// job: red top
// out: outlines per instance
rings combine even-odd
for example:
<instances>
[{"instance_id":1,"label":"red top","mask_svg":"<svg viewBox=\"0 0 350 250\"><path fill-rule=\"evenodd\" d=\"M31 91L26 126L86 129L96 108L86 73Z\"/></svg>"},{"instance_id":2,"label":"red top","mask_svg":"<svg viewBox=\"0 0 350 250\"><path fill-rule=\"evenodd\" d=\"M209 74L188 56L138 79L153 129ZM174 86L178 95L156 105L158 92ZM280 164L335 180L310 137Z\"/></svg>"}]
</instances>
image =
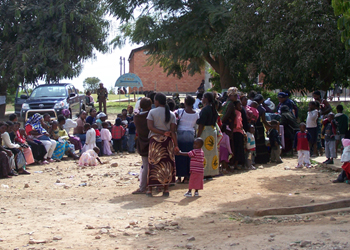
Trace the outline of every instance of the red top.
<instances>
[{"instance_id":1,"label":"red top","mask_svg":"<svg viewBox=\"0 0 350 250\"><path fill-rule=\"evenodd\" d=\"M96 130L95 128L96 136L101 136L100 132L97 128Z\"/></svg>"},{"instance_id":2,"label":"red top","mask_svg":"<svg viewBox=\"0 0 350 250\"><path fill-rule=\"evenodd\" d=\"M26 139L20 134L19 130L17 130L16 133L15 141L20 143L25 144L26 143Z\"/></svg>"},{"instance_id":3,"label":"red top","mask_svg":"<svg viewBox=\"0 0 350 250\"><path fill-rule=\"evenodd\" d=\"M190 164L190 171L193 172L200 173L204 173L204 153L202 149L201 148L199 149L194 149L188 153L188 155L191 159Z\"/></svg>"},{"instance_id":4,"label":"red top","mask_svg":"<svg viewBox=\"0 0 350 250\"><path fill-rule=\"evenodd\" d=\"M301 132L300 131L295 134L294 148L296 148L298 152L300 150L305 150L309 151L309 141L311 137L309 133Z\"/></svg>"},{"instance_id":5,"label":"red top","mask_svg":"<svg viewBox=\"0 0 350 250\"><path fill-rule=\"evenodd\" d=\"M124 136L125 132L125 128L123 126L119 126L113 125L111 133L112 133L112 138L115 139L120 139Z\"/></svg>"}]
</instances>

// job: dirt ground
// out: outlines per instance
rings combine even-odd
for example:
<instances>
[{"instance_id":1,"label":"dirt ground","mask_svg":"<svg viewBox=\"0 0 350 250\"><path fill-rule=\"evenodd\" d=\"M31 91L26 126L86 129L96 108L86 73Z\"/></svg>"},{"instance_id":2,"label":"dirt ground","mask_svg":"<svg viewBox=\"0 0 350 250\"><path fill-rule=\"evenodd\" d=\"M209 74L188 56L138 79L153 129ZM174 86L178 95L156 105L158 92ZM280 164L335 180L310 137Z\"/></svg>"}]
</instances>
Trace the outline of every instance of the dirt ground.
<instances>
[{"instance_id":1,"label":"dirt ground","mask_svg":"<svg viewBox=\"0 0 350 250\"><path fill-rule=\"evenodd\" d=\"M205 181L204 190L200 191L200 197L185 198L183 195L187 189L187 184L179 184L170 188L170 197L162 197L160 192L152 197L131 194L138 186L138 178L133 175L139 173L141 158L136 154L122 156L102 157L108 164L84 168L78 167L73 160L65 158L63 162L42 166L33 166L29 168L32 175L0 180L0 249L155 249L345 249L349 249L350 213L342 212L331 214L256 217L252 216L254 211L261 208L297 206L350 198L350 185L329 183L339 174L320 167L309 169L295 169L296 158L284 159L284 164L274 165L264 165L262 169L247 172L243 171ZM119 163L117 167L110 166L115 162Z\"/></svg>"}]
</instances>

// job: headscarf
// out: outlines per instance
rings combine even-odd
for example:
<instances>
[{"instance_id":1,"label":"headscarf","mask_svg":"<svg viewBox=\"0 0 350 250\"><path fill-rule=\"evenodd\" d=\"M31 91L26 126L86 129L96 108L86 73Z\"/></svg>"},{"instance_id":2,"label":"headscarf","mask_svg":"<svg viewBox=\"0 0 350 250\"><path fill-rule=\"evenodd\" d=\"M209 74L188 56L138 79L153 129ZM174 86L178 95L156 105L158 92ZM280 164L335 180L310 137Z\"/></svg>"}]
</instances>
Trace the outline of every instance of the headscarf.
<instances>
[{"instance_id":1,"label":"headscarf","mask_svg":"<svg viewBox=\"0 0 350 250\"><path fill-rule=\"evenodd\" d=\"M37 113L33 115L33 116L28 119L25 125L25 126L30 125L32 126L33 130L35 130L40 133L43 134L47 133L47 131L41 126L41 122L42 116L38 113Z\"/></svg>"},{"instance_id":2,"label":"headscarf","mask_svg":"<svg viewBox=\"0 0 350 250\"><path fill-rule=\"evenodd\" d=\"M107 115L103 112L99 113L96 117L98 119L99 119L103 117L107 117Z\"/></svg>"},{"instance_id":3,"label":"headscarf","mask_svg":"<svg viewBox=\"0 0 350 250\"><path fill-rule=\"evenodd\" d=\"M227 92L227 96L231 96L232 95L238 94L238 88L236 87L230 87Z\"/></svg>"},{"instance_id":4,"label":"headscarf","mask_svg":"<svg viewBox=\"0 0 350 250\"><path fill-rule=\"evenodd\" d=\"M61 112L62 115L66 117L69 117L70 115L70 111L67 109L63 109Z\"/></svg>"}]
</instances>

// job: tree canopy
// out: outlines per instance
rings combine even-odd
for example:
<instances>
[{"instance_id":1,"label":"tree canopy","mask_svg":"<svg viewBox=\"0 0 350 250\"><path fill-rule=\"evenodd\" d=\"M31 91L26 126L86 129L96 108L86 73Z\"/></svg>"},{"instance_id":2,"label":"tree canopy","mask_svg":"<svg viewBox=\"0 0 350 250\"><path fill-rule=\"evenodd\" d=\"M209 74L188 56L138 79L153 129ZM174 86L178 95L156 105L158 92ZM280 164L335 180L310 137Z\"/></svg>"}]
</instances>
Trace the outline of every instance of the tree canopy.
<instances>
[{"instance_id":1,"label":"tree canopy","mask_svg":"<svg viewBox=\"0 0 350 250\"><path fill-rule=\"evenodd\" d=\"M96 93L96 92L99 87L99 84L101 81L99 78L95 77L89 77L85 79L83 83L83 87L85 91L85 92L90 91L92 93Z\"/></svg>"},{"instance_id":2,"label":"tree canopy","mask_svg":"<svg viewBox=\"0 0 350 250\"><path fill-rule=\"evenodd\" d=\"M104 19L105 9L99 0L54 0L38 1L34 0L16 1L5 0L0 2L0 81L1 91L6 93L6 88L9 84L16 85L23 83L35 83L40 79L44 80L49 83L52 81L56 82L63 78L72 78L80 73L82 67L81 62L94 56L94 49L103 52L107 52L108 46L106 40L108 33L108 22Z\"/></svg>"}]
</instances>

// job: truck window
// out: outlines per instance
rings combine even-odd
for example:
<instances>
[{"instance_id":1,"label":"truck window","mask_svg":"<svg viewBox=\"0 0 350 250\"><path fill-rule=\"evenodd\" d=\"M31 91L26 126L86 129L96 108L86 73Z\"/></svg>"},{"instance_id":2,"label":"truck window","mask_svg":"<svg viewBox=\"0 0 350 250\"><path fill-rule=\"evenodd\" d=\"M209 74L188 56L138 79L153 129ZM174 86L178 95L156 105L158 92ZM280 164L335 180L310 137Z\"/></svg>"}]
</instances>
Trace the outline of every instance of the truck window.
<instances>
[{"instance_id":1,"label":"truck window","mask_svg":"<svg viewBox=\"0 0 350 250\"><path fill-rule=\"evenodd\" d=\"M40 86L33 90L32 95L31 93L31 98L36 97L36 98L41 97L66 97L67 95L67 91L65 86L50 86L46 85L44 86Z\"/></svg>"}]
</instances>

